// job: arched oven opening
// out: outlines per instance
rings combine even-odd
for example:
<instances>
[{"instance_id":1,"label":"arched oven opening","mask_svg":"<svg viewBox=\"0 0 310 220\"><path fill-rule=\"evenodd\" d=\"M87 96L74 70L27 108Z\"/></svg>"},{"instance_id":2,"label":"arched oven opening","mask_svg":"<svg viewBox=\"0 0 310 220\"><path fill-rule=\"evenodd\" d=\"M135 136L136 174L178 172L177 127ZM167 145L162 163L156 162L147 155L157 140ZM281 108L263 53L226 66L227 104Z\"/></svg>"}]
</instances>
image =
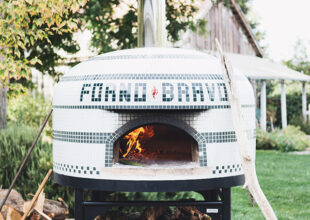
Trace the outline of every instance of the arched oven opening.
<instances>
[{"instance_id":1,"label":"arched oven opening","mask_svg":"<svg viewBox=\"0 0 310 220\"><path fill-rule=\"evenodd\" d=\"M198 143L194 138L184 131L174 126L163 124L148 124L133 129L122 135L114 144L114 164L121 164L139 166L162 165L183 165L190 164L194 165L199 162Z\"/></svg>"}]
</instances>

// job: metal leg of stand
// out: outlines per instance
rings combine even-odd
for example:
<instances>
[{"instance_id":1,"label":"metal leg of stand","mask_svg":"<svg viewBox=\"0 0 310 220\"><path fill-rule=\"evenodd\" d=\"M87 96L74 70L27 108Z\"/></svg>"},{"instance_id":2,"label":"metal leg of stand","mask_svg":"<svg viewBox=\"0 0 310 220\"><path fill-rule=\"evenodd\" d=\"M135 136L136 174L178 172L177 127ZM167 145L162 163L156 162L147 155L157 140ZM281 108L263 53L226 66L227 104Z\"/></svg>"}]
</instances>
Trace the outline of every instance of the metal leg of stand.
<instances>
[{"instance_id":1,"label":"metal leg of stand","mask_svg":"<svg viewBox=\"0 0 310 220\"><path fill-rule=\"evenodd\" d=\"M219 195L220 191L217 189L218 190L213 190L201 191L197 192L199 193L203 196L206 202L215 202L219 201ZM222 208L220 211L219 209L219 213L207 213L212 219L213 220L222 220L220 214L218 214L222 212ZM197 207L199 211L203 212L201 213L206 213L207 207Z\"/></svg>"},{"instance_id":2,"label":"metal leg of stand","mask_svg":"<svg viewBox=\"0 0 310 220\"><path fill-rule=\"evenodd\" d=\"M222 189L223 197L222 199L224 204L223 211L223 220L230 220L231 218L231 189L229 188L224 188Z\"/></svg>"},{"instance_id":3,"label":"metal leg of stand","mask_svg":"<svg viewBox=\"0 0 310 220\"><path fill-rule=\"evenodd\" d=\"M74 212L75 220L84 220L84 209L83 207L84 197L83 193L84 195L83 189L75 189L75 208Z\"/></svg>"}]
</instances>

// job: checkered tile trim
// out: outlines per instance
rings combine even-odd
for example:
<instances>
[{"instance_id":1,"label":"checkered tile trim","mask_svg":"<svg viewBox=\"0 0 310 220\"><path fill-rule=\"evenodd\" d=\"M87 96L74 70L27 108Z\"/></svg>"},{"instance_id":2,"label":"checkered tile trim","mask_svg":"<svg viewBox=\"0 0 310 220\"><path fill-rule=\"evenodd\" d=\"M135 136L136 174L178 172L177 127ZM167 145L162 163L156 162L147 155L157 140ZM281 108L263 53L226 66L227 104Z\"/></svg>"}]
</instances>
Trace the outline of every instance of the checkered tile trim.
<instances>
[{"instance_id":1,"label":"checkered tile trim","mask_svg":"<svg viewBox=\"0 0 310 220\"><path fill-rule=\"evenodd\" d=\"M232 165L226 165L216 166L214 170L211 172L214 174L223 174L239 172L242 170L242 165L240 164L234 164Z\"/></svg>"},{"instance_id":2,"label":"checkered tile trim","mask_svg":"<svg viewBox=\"0 0 310 220\"><path fill-rule=\"evenodd\" d=\"M60 163L55 162L53 165L53 169L56 171L61 171L69 173L79 174L90 175L100 175L100 171L95 167L94 167L79 165L66 164Z\"/></svg>"},{"instance_id":3,"label":"checkered tile trim","mask_svg":"<svg viewBox=\"0 0 310 220\"><path fill-rule=\"evenodd\" d=\"M143 74L125 73L121 74L116 73L114 74L100 74L86 75L66 76L62 77L61 82L76 81L80 81L101 80L160 80L213 80L223 80L223 76L219 74L202 74L190 73L186 74L176 73L173 74L169 73L148 73Z\"/></svg>"},{"instance_id":4,"label":"checkered tile trim","mask_svg":"<svg viewBox=\"0 0 310 220\"><path fill-rule=\"evenodd\" d=\"M231 105L198 105L178 106L173 106L161 105L155 106L149 105L127 105L129 106L121 105L111 105L107 106L103 105L53 105L54 110L55 109L93 109L114 110L119 110L123 109L130 110L147 110L145 109L154 110L179 110L188 109L186 110L195 109L205 110L214 109L229 109Z\"/></svg>"},{"instance_id":5,"label":"checkered tile trim","mask_svg":"<svg viewBox=\"0 0 310 220\"><path fill-rule=\"evenodd\" d=\"M75 132L63 131L59 131L53 130L53 136L54 140L62 141L66 142L79 143L98 144L103 144L107 142L107 138L108 139L111 137L112 133L89 132Z\"/></svg>"},{"instance_id":6,"label":"checkered tile trim","mask_svg":"<svg viewBox=\"0 0 310 220\"><path fill-rule=\"evenodd\" d=\"M237 139L235 131L226 131L224 132L213 132L201 133L201 135L205 137L206 143L220 143L233 142L237 142ZM246 134L248 138L248 139L252 139L256 138L256 128L253 132L253 130L246 130Z\"/></svg>"},{"instance_id":7,"label":"checkered tile trim","mask_svg":"<svg viewBox=\"0 0 310 220\"><path fill-rule=\"evenodd\" d=\"M234 131L228 131L226 132L216 132L200 133L204 136L207 143L222 143L231 142L235 142L237 141L236 136Z\"/></svg>"},{"instance_id":8,"label":"checkered tile trim","mask_svg":"<svg viewBox=\"0 0 310 220\"><path fill-rule=\"evenodd\" d=\"M109 140L114 136L113 133L88 132L76 132L62 131L58 131L54 130L53 132L53 136L54 140L75 143L100 144L105 144L111 141ZM198 137L194 137L198 142L205 143L218 143L235 142L237 141L235 132L233 131L229 131L225 132L215 132L197 133ZM246 131L247 135L249 139L255 138L255 131Z\"/></svg>"}]
</instances>

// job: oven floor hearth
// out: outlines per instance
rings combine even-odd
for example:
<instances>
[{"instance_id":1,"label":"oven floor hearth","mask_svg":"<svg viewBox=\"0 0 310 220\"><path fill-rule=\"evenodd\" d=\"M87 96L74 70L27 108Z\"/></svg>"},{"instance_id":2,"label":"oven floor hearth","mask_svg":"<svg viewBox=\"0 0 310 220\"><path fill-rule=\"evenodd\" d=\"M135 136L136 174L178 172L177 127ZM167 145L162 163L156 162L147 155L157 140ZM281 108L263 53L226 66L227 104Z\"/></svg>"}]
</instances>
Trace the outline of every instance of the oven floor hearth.
<instances>
[{"instance_id":1,"label":"oven floor hearth","mask_svg":"<svg viewBox=\"0 0 310 220\"><path fill-rule=\"evenodd\" d=\"M148 161L148 163L143 163L133 162L129 161L128 164L124 163L115 163L113 166L113 167L118 168L123 168L138 167L144 169L173 169L177 168L179 169L184 168L186 169L191 168L195 168L199 167L199 164L195 162L179 162L181 161L173 162L166 162L168 161L156 162Z\"/></svg>"}]
</instances>

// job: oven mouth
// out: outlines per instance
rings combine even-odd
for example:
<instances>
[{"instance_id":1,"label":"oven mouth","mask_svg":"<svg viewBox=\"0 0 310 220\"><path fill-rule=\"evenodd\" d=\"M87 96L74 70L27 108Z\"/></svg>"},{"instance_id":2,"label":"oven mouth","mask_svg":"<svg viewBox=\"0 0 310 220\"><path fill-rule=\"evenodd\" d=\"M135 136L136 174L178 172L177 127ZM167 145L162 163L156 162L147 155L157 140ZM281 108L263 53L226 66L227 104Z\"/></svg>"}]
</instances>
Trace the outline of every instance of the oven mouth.
<instances>
[{"instance_id":1,"label":"oven mouth","mask_svg":"<svg viewBox=\"0 0 310 220\"><path fill-rule=\"evenodd\" d=\"M127 166L146 168L184 168L197 167L199 163L198 143L193 137L183 130L174 126L163 124L147 124L132 129L123 134L114 144L113 157L113 167L129 167Z\"/></svg>"}]
</instances>

